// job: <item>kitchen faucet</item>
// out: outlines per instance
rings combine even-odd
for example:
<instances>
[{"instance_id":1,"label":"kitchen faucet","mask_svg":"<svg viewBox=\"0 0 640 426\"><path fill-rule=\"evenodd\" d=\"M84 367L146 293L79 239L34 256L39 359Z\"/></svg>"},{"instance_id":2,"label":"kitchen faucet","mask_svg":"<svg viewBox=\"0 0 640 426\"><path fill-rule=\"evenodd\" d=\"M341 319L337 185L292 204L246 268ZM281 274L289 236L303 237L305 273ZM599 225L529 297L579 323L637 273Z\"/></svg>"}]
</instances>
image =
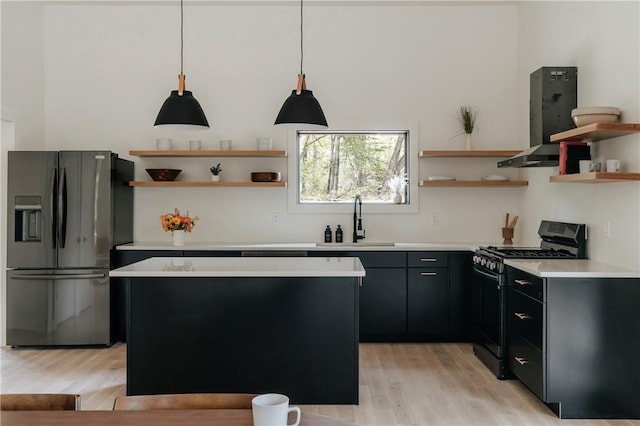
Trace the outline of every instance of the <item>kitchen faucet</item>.
<instances>
[{"instance_id":1,"label":"kitchen faucet","mask_svg":"<svg viewBox=\"0 0 640 426\"><path fill-rule=\"evenodd\" d=\"M360 195L356 195L354 203L353 224L353 243L357 243L358 239L364 239L366 232L362 226L362 201ZM357 213L357 208L359 202L359 216ZM362 231L362 235L359 235L358 231Z\"/></svg>"}]
</instances>

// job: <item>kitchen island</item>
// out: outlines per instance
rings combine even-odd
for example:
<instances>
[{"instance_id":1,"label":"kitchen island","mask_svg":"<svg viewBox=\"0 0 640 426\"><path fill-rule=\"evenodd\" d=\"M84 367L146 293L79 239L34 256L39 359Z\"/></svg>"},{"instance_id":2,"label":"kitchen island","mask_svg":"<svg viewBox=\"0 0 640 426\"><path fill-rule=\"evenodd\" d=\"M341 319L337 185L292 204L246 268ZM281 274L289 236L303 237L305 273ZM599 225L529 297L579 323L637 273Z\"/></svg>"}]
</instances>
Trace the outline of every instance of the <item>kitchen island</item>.
<instances>
[{"instance_id":1,"label":"kitchen island","mask_svg":"<svg viewBox=\"0 0 640 426\"><path fill-rule=\"evenodd\" d=\"M236 258L163 257L148 259L111 271L110 276L127 278L127 394L206 392L284 393L296 404L358 404L359 284L366 273L358 258L344 257L288 258L284 257Z\"/></svg>"}]
</instances>

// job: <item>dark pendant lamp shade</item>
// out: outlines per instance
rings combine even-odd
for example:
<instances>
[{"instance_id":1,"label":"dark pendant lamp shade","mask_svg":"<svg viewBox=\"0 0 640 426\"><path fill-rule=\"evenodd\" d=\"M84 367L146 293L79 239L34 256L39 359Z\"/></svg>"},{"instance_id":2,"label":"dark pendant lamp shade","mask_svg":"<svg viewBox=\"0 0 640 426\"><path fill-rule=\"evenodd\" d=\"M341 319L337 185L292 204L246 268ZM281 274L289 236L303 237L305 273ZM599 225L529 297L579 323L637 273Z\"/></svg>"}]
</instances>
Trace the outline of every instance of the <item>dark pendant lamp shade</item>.
<instances>
[{"instance_id":1,"label":"dark pendant lamp shade","mask_svg":"<svg viewBox=\"0 0 640 426\"><path fill-rule=\"evenodd\" d=\"M209 126L206 116L198 101L196 100L191 91L185 91L180 96L178 90L174 90L164 102L157 116L154 126L195 126L194 129L199 128L208 128Z\"/></svg>"},{"instance_id":2,"label":"dark pendant lamp shade","mask_svg":"<svg viewBox=\"0 0 640 426\"><path fill-rule=\"evenodd\" d=\"M307 89L305 75L303 71L303 0L300 0L300 72L298 75L297 87L285 101L280 110L274 124L306 124L317 125L327 127L328 125L322 109L317 99L313 96L313 92Z\"/></svg>"},{"instance_id":3,"label":"dark pendant lamp shade","mask_svg":"<svg viewBox=\"0 0 640 426\"><path fill-rule=\"evenodd\" d=\"M275 121L275 124L300 123L313 124L327 127L328 125L325 116L319 103L310 90L303 90L298 94L296 90L292 90L291 94L285 101Z\"/></svg>"},{"instance_id":4,"label":"dark pendant lamp shade","mask_svg":"<svg viewBox=\"0 0 640 426\"><path fill-rule=\"evenodd\" d=\"M190 91L185 90L185 76L183 72L184 40L183 0L180 0L180 9L180 70L178 90L171 91L170 95L164 102L155 120L154 127L173 127L185 130L198 130L209 128L209 124L202 108L198 102Z\"/></svg>"}]
</instances>

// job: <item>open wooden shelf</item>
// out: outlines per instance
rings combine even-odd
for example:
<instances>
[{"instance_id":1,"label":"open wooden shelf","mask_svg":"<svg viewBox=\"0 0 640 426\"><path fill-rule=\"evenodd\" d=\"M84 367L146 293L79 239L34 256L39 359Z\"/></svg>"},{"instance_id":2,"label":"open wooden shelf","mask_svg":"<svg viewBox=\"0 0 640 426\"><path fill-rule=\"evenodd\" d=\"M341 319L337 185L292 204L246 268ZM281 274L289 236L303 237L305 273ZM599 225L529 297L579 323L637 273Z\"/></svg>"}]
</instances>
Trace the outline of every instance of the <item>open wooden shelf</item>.
<instances>
[{"instance_id":1,"label":"open wooden shelf","mask_svg":"<svg viewBox=\"0 0 640 426\"><path fill-rule=\"evenodd\" d=\"M575 141L589 141L593 142L602 140L614 138L640 132L640 124L636 123L595 123L580 127L551 135L550 142Z\"/></svg>"},{"instance_id":2,"label":"open wooden shelf","mask_svg":"<svg viewBox=\"0 0 640 426\"><path fill-rule=\"evenodd\" d=\"M432 181L428 180L422 180L419 184L420 187L520 187L528 185L528 181L500 181L478 180L436 180Z\"/></svg>"},{"instance_id":3,"label":"open wooden shelf","mask_svg":"<svg viewBox=\"0 0 640 426\"><path fill-rule=\"evenodd\" d=\"M141 157L287 157L287 150L130 150L129 155Z\"/></svg>"},{"instance_id":4,"label":"open wooden shelf","mask_svg":"<svg viewBox=\"0 0 640 426\"><path fill-rule=\"evenodd\" d=\"M589 173L580 173L563 175L553 176L550 177L550 182L566 182L589 183L615 182L636 181L640 181L640 173L609 172L591 172Z\"/></svg>"},{"instance_id":5,"label":"open wooden shelf","mask_svg":"<svg viewBox=\"0 0 640 426\"><path fill-rule=\"evenodd\" d=\"M128 186L147 187L251 187L255 188L280 187L287 187L287 182L233 182L193 181L130 181Z\"/></svg>"},{"instance_id":6,"label":"open wooden shelf","mask_svg":"<svg viewBox=\"0 0 640 426\"><path fill-rule=\"evenodd\" d=\"M519 153L524 150L422 150L418 153L420 158L435 157L451 157L455 158L468 157L511 157Z\"/></svg>"}]
</instances>

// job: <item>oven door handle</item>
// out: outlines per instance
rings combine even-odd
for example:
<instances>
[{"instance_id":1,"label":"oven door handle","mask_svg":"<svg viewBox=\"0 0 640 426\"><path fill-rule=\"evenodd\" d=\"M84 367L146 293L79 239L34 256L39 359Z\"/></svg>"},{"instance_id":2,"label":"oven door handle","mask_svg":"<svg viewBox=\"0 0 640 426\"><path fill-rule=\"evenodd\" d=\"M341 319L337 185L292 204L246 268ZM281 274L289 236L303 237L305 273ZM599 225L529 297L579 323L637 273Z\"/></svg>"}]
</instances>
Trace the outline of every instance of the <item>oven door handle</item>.
<instances>
[{"instance_id":1,"label":"oven door handle","mask_svg":"<svg viewBox=\"0 0 640 426\"><path fill-rule=\"evenodd\" d=\"M493 274L490 274L481 270L477 269L479 268L474 267L474 272L485 277L499 282L500 281L498 276Z\"/></svg>"}]
</instances>

